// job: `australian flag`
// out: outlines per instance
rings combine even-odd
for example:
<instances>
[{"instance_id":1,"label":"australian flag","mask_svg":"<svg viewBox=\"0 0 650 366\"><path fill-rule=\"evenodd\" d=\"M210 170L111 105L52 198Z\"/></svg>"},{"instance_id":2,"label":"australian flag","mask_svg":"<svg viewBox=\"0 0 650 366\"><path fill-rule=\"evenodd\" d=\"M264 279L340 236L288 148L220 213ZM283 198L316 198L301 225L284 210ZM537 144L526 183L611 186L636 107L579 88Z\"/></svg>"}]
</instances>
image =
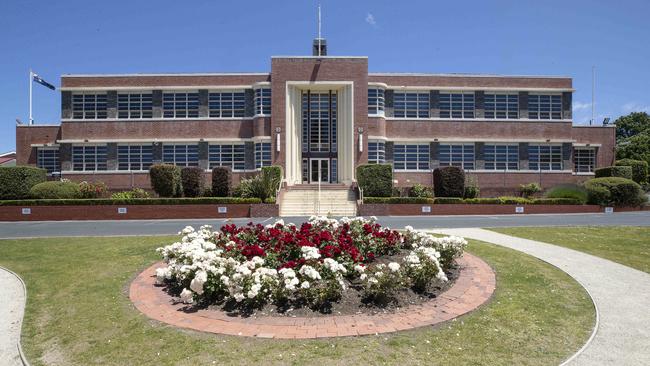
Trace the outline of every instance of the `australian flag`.
<instances>
[{"instance_id":1,"label":"australian flag","mask_svg":"<svg viewBox=\"0 0 650 366\"><path fill-rule=\"evenodd\" d=\"M56 87L42 79L41 77L34 73L32 73L32 77L33 81L38 83L52 90L56 90Z\"/></svg>"}]
</instances>

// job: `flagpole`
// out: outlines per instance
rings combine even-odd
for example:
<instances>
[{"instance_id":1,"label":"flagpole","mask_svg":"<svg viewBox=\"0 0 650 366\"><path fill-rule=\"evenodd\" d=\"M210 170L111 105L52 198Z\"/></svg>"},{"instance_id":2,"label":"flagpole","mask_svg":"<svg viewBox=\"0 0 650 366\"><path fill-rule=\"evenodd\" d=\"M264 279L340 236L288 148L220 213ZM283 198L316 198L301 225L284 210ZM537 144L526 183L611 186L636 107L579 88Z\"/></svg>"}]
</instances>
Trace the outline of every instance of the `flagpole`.
<instances>
[{"instance_id":1,"label":"flagpole","mask_svg":"<svg viewBox=\"0 0 650 366\"><path fill-rule=\"evenodd\" d=\"M33 125L32 105L32 95L33 77L33 73L30 67L29 76L29 125Z\"/></svg>"}]
</instances>

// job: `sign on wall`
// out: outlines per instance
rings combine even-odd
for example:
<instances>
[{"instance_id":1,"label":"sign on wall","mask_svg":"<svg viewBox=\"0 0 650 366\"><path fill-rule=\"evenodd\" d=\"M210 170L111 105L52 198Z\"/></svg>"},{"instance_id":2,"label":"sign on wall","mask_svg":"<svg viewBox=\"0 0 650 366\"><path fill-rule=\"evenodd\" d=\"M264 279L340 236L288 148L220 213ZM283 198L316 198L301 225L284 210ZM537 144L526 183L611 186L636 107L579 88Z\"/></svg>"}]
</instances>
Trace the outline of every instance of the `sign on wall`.
<instances>
[{"instance_id":1,"label":"sign on wall","mask_svg":"<svg viewBox=\"0 0 650 366\"><path fill-rule=\"evenodd\" d=\"M218 213L227 213L227 207L223 207L222 206L218 207Z\"/></svg>"}]
</instances>

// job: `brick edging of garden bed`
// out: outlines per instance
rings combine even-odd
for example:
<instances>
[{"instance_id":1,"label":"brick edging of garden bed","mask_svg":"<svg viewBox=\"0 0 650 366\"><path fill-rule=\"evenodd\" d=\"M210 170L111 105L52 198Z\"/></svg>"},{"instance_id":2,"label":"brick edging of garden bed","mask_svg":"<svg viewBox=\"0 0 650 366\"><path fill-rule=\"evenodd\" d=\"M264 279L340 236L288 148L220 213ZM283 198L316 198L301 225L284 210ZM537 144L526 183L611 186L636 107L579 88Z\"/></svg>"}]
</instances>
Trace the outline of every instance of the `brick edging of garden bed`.
<instances>
[{"instance_id":1,"label":"brick edging of garden bed","mask_svg":"<svg viewBox=\"0 0 650 366\"><path fill-rule=\"evenodd\" d=\"M419 305L408 306L392 313L371 315L362 314L354 315L335 315L323 317L283 317L275 316L242 318L231 316L219 310L195 309L181 303L175 303L164 287L155 285L155 270L165 264L159 262L141 272L130 285L129 296L136 308L150 318L178 327L212 333L264 338L289 339L306 339L366 335L392 332L439 324L475 310L491 298L496 286L496 275L487 263L475 256L466 253L457 261L461 268L460 275L451 288L444 292L434 299Z\"/></svg>"}]
</instances>

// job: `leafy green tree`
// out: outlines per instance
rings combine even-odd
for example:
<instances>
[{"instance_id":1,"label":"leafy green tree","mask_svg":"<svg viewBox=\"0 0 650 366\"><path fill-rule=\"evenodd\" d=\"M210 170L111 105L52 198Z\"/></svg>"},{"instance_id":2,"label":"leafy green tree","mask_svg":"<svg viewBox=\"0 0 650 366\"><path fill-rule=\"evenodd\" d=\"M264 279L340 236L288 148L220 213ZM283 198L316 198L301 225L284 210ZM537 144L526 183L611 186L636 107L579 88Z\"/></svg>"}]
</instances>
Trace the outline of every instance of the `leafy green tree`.
<instances>
[{"instance_id":1,"label":"leafy green tree","mask_svg":"<svg viewBox=\"0 0 650 366\"><path fill-rule=\"evenodd\" d=\"M630 138L641 133L650 133L650 115L644 112L634 112L625 116L621 116L615 121L617 142L625 139Z\"/></svg>"},{"instance_id":2,"label":"leafy green tree","mask_svg":"<svg viewBox=\"0 0 650 366\"><path fill-rule=\"evenodd\" d=\"M622 140L617 143L616 152L617 159L622 159L626 158L646 161L650 166L650 131L646 132L643 132L628 138Z\"/></svg>"}]
</instances>

